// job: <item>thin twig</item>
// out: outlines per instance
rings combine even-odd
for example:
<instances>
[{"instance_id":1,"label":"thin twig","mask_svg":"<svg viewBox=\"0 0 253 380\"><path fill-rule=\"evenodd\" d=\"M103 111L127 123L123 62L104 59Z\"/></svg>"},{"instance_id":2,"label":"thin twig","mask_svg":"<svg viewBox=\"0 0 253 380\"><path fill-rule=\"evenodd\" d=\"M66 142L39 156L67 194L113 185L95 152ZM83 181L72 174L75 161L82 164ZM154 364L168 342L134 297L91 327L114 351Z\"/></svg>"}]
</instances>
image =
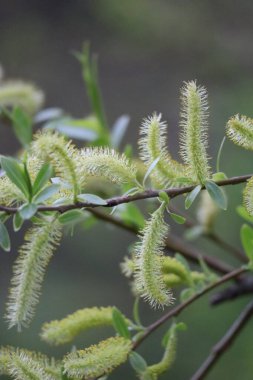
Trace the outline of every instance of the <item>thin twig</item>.
<instances>
[{"instance_id":1,"label":"thin twig","mask_svg":"<svg viewBox=\"0 0 253 380\"><path fill-rule=\"evenodd\" d=\"M233 245L229 243L219 236L216 232L212 231L203 231L202 236L211 240L217 245L225 250L231 254L242 262L247 263L248 261L245 254L239 249ZM189 228L195 227L199 225L198 223L183 212L180 210L176 210L178 209L173 206L169 206L171 211L181 215L185 218L185 222L183 226Z\"/></svg>"},{"instance_id":2,"label":"thin twig","mask_svg":"<svg viewBox=\"0 0 253 380\"><path fill-rule=\"evenodd\" d=\"M161 192L166 192L170 198L174 198L180 195L191 192L197 185L192 185L187 187L177 188L173 188L157 190L149 189L142 192L137 193L133 195L124 195L107 199L105 201L106 205L101 205L90 202L78 202L73 204L57 206L39 206L37 210L41 212L52 211L57 211L61 213L74 209L80 209L88 207L92 208L103 207L113 207L118 205L135 201L153 198L157 198ZM233 177L220 181L218 181L215 183L219 186L236 185L245 182L253 176L253 174L246 175ZM12 207L0 205L0 211L3 211L9 214L14 214L18 211L19 207ZM205 189L204 185L201 189Z\"/></svg>"},{"instance_id":3,"label":"thin twig","mask_svg":"<svg viewBox=\"0 0 253 380\"><path fill-rule=\"evenodd\" d=\"M214 270L219 273L225 274L233 270L233 267L232 267L218 259L211 256L206 255L200 251L185 242L185 241L173 234L170 234L166 241L166 247L169 251L176 252L180 253L191 261L199 263L200 257L206 262L208 266ZM132 224L127 224L119 218L111 215L106 214L98 209L87 208L87 210L91 213L97 218L108 222L111 224L135 234L140 233L137 226Z\"/></svg>"},{"instance_id":4,"label":"thin twig","mask_svg":"<svg viewBox=\"0 0 253 380\"><path fill-rule=\"evenodd\" d=\"M246 276L239 280L237 283L230 286L212 295L212 296L210 301L211 305L218 305L224 302L233 300L239 297L251 294L252 296L253 292L253 276Z\"/></svg>"},{"instance_id":5,"label":"thin twig","mask_svg":"<svg viewBox=\"0 0 253 380\"><path fill-rule=\"evenodd\" d=\"M152 324L148 326L143 334L133 345L133 349L135 349L153 332L159 327L166 322L171 318L176 316L180 314L184 309L208 292L220 285L228 281L241 275L248 270L245 268L239 268L225 275L215 282L211 284L198 293L197 293L186 301L179 305L174 308L166 314Z\"/></svg>"},{"instance_id":6,"label":"thin twig","mask_svg":"<svg viewBox=\"0 0 253 380\"><path fill-rule=\"evenodd\" d=\"M237 319L234 322L226 333L222 338L211 350L210 354L201 366L197 371L191 378L191 380L200 380L204 379L206 375L216 363L221 356L229 349L237 336L248 321L252 317L253 313L253 301L251 301L241 313Z\"/></svg>"}]
</instances>

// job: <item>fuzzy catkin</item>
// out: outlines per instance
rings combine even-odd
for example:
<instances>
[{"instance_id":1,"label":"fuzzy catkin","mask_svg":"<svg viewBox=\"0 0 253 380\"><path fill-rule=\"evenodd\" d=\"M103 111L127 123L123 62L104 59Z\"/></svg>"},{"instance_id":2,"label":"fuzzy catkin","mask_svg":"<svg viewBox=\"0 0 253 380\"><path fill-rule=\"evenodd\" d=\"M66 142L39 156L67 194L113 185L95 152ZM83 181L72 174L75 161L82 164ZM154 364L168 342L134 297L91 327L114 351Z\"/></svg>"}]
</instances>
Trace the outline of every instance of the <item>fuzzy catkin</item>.
<instances>
[{"instance_id":1,"label":"fuzzy catkin","mask_svg":"<svg viewBox=\"0 0 253 380\"><path fill-rule=\"evenodd\" d=\"M181 97L182 103L181 120L180 125L182 129L181 138L181 154L184 161L188 168L188 176L198 183L204 184L206 180L210 178L210 171L206 149L207 149L207 130L208 122L207 124L208 110L207 93L204 87L197 86L196 82L192 81L187 83L186 82L182 89L182 93Z\"/></svg>"}]
</instances>

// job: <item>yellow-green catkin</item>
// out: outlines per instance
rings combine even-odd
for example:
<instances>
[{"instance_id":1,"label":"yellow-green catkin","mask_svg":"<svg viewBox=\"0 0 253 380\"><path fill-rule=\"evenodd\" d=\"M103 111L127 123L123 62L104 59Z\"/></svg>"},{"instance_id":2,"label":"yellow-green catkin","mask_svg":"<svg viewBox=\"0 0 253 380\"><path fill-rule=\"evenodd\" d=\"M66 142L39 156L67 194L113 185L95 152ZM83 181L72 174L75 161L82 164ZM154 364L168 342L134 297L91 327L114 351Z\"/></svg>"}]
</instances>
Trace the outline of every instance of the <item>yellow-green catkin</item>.
<instances>
[{"instance_id":1,"label":"yellow-green catkin","mask_svg":"<svg viewBox=\"0 0 253 380\"><path fill-rule=\"evenodd\" d=\"M13 273L13 277L11 281L11 286L7 308L7 313L6 318L10 327L17 326L19 330L23 326L27 326L34 314L35 307L39 300L40 291L46 268L52 256L56 246L59 244L61 235L61 227L57 220L51 219L48 221L44 221L28 230L25 236L25 242L21 247L19 251L19 255L14 265Z\"/></svg>"},{"instance_id":2,"label":"yellow-green catkin","mask_svg":"<svg viewBox=\"0 0 253 380\"><path fill-rule=\"evenodd\" d=\"M195 81L185 83L182 89L182 93L181 97L182 103L181 121L180 124L182 129L181 138L181 154L184 161L188 168L188 176L198 183L204 184L206 180L210 178L210 170L208 162L208 158L206 150L207 146L207 125L208 110L207 93L204 87L198 86Z\"/></svg>"},{"instance_id":3,"label":"yellow-green catkin","mask_svg":"<svg viewBox=\"0 0 253 380\"><path fill-rule=\"evenodd\" d=\"M51 360L44 355L26 350L22 349L16 349L12 347L0 348L0 374L9 376L13 379L18 380L61 380L61 371L60 366L56 364L53 360Z\"/></svg>"},{"instance_id":4,"label":"yellow-green catkin","mask_svg":"<svg viewBox=\"0 0 253 380\"><path fill-rule=\"evenodd\" d=\"M135 282L135 287L140 296L147 300L152 306L164 307L162 306L169 305L172 301L172 296L170 292L167 288L163 280L162 265L161 259L165 242L165 238L167 234L168 228L164 221L163 216L166 206L165 201L151 216L151 218L147 221L143 230L140 236L141 240L136 246L135 251L135 270L134 274Z\"/></svg>"},{"instance_id":5,"label":"yellow-green catkin","mask_svg":"<svg viewBox=\"0 0 253 380\"><path fill-rule=\"evenodd\" d=\"M0 107L13 107L18 106L22 108L22 109L30 114L35 114L42 106L44 102L44 93L34 85L30 83L19 80L11 80L5 81L0 82Z\"/></svg>"},{"instance_id":6,"label":"yellow-green catkin","mask_svg":"<svg viewBox=\"0 0 253 380\"><path fill-rule=\"evenodd\" d=\"M70 377L81 378L79 379L88 380L94 378L98 378L111 372L117 367L126 361L132 347L131 341L122 337L112 337L103 341L84 350L79 350L75 352L68 354L63 360L64 372Z\"/></svg>"},{"instance_id":7,"label":"yellow-green catkin","mask_svg":"<svg viewBox=\"0 0 253 380\"><path fill-rule=\"evenodd\" d=\"M77 157L78 172L80 178L95 177L99 177L107 180L113 183L120 185L124 183L135 183L136 177L137 168L124 154L120 154L113 149L108 148L96 147L88 147L90 148L85 148L80 151Z\"/></svg>"},{"instance_id":8,"label":"yellow-green catkin","mask_svg":"<svg viewBox=\"0 0 253 380\"><path fill-rule=\"evenodd\" d=\"M57 133L49 131L44 132L39 132L35 137L35 139L32 144L32 151L34 155L38 156L41 160L46 161L50 161L55 171L56 176L58 176L71 188L75 201L80 189L83 184L82 178L80 178L78 173L77 166L76 158L77 154L77 150L71 142L66 140L65 138Z\"/></svg>"},{"instance_id":9,"label":"yellow-green catkin","mask_svg":"<svg viewBox=\"0 0 253 380\"><path fill-rule=\"evenodd\" d=\"M42 326L41 338L47 342L51 344L57 345L66 343L71 341L79 334L83 331L101 326L105 326L112 325L112 307L95 307L91 308L87 308L79 310L74 313L69 315L65 318L61 320L57 320L46 323Z\"/></svg>"},{"instance_id":10,"label":"yellow-green catkin","mask_svg":"<svg viewBox=\"0 0 253 380\"><path fill-rule=\"evenodd\" d=\"M161 120L162 116L163 115L154 113L151 117L144 119L140 131L141 137L139 141L140 152L140 156L147 166L150 166L159 156L159 160L156 165L151 176L161 187L176 186L182 184L178 179L186 176L186 167L175 160L174 161L168 151L166 139L167 135L167 124Z\"/></svg>"},{"instance_id":11,"label":"yellow-green catkin","mask_svg":"<svg viewBox=\"0 0 253 380\"><path fill-rule=\"evenodd\" d=\"M248 213L252 216L253 216L253 177L251 177L249 181L247 183L243 192L243 202L246 209Z\"/></svg>"},{"instance_id":12,"label":"yellow-green catkin","mask_svg":"<svg viewBox=\"0 0 253 380\"><path fill-rule=\"evenodd\" d=\"M226 133L229 139L230 139L237 145L249 150L253 150L253 119L245 116L240 116L238 114L228 120L226 127Z\"/></svg>"},{"instance_id":13,"label":"yellow-green catkin","mask_svg":"<svg viewBox=\"0 0 253 380\"><path fill-rule=\"evenodd\" d=\"M170 329L170 333L168 341L165 348L164 354L161 361L160 362L147 367L146 371L143 375L143 379L145 379L145 374L148 374L151 380L157 380L159 376L165 372L170 368L174 361L176 356L177 336L177 326L175 323Z\"/></svg>"}]
</instances>

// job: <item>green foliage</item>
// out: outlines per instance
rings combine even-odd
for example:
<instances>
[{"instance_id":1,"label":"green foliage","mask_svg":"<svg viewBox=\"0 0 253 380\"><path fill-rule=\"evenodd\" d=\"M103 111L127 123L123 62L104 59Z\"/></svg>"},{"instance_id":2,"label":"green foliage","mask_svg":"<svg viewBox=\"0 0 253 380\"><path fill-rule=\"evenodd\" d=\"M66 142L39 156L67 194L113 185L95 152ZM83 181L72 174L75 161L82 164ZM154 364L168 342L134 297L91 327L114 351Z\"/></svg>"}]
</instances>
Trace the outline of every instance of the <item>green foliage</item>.
<instances>
[{"instance_id":1,"label":"green foliage","mask_svg":"<svg viewBox=\"0 0 253 380\"><path fill-rule=\"evenodd\" d=\"M0 105L3 109L0 117L7 117L23 149L15 158L1 156L0 193L0 248L10 252L10 244L8 220L13 215L13 228L15 232L30 223L14 266L6 316L9 327L17 326L19 330L30 323L37 305L47 265L60 241L62 228L74 231L74 226L78 224L88 230L97 218L139 234L139 240L121 265L122 273L132 281L131 286L135 299L133 310L133 323L117 307L83 308L62 319L43 324L40 337L49 344L56 345L71 343L82 332L102 326L112 326L116 335L85 349L73 350L57 363L41 354L10 347L0 349L0 374L19 380L49 380L105 378L116 368L128 360L141 380L155 380L170 368L175 358L177 343L177 331L182 330L183 324L174 322L161 341L164 351L161 361L150 366L135 350L146 337L173 314L173 310L146 328L140 320L139 299L147 300L152 307L167 307L173 303L171 288L179 288L178 302L187 302L175 309L175 316L187 305L211 288L222 282L202 258L186 245L186 254L183 241L178 244L171 244L165 217L185 226L192 237L208 236L224 248L230 246L215 235L214 226L219 208L227 210L227 197L219 181L228 178L220 170L220 156L224 138L217 156L217 173L212 175L207 152L207 91L193 81L185 83L182 90L181 143L180 151L184 164L174 160L167 147L167 125L160 114L154 113L149 117L145 118L140 128L139 157L134 157L132 146L127 146L122 152L115 149L119 148L130 118L125 115L119 117L110 132L98 83L97 66L87 47L78 56L82 66L83 75L93 114L77 120L58 109L43 110L33 117L41 105L42 95L36 88L22 83L0 85ZM252 120L238 115L228 121L226 129L228 137L237 144L252 150L253 143ZM240 206L237 212L249 223L253 224L253 177L244 188L243 199L244 207ZM253 228L245 224L241 227L241 241L249 262L245 270L253 270ZM173 198L186 193L185 208L189 209L200 194L195 210L196 220L192 221L180 211L174 211ZM197 261L197 267L192 268L187 259L174 251L178 245L182 252ZM33 137L33 121L43 127ZM138 205L132 201L149 199L149 203ZM69 137L85 142L80 148ZM165 245L172 251L171 256L164 256ZM117 206L107 212L112 203ZM208 262L214 267L215 258Z\"/></svg>"}]
</instances>

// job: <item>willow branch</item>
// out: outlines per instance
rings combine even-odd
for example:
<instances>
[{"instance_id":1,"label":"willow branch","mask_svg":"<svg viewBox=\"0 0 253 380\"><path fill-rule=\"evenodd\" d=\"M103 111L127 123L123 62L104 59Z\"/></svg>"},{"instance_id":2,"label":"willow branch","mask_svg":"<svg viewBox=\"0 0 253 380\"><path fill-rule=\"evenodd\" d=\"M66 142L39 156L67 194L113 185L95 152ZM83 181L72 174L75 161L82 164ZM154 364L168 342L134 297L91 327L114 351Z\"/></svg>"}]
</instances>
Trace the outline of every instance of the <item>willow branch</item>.
<instances>
[{"instance_id":1,"label":"willow branch","mask_svg":"<svg viewBox=\"0 0 253 380\"><path fill-rule=\"evenodd\" d=\"M200 251L188 244L180 238L173 234L170 234L166 241L166 249L173 252L179 252L191 261L199 263L200 257L206 262L208 266L214 270L219 273L225 274L233 270L231 266L214 257L206 255ZM91 213L97 218L107 222L132 233L136 234L140 233L136 225L132 224L131 225L127 224L119 218L111 215L106 214L98 209L87 208L87 210Z\"/></svg>"},{"instance_id":2,"label":"willow branch","mask_svg":"<svg viewBox=\"0 0 253 380\"><path fill-rule=\"evenodd\" d=\"M123 204L135 201L153 198L157 198L161 192L165 192L170 198L174 198L180 195L188 193L192 191L197 185L192 185L180 188L173 188L156 190L150 189L137 193L133 195L124 195L107 199L105 200L106 204L104 205L100 205L90 202L78 202L73 204L57 206L49 205L51 206L39 206L38 209L39 212L53 211L57 211L61 213L74 209L80 209L88 207L92 208L103 207L114 207ZM215 182L219 186L224 186L240 184L245 182L253 176L253 174L246 175L233 177L220 181ZM0 211L3 211L9 214L14 214L18 211L18 207L12 207L0 205ZM204 185L201 189L205 189Z\"/></svg>"},{"instance_id":3,"label":"willow branch","mask_svg":"<svg viewBox=\"0 0 253 380\"><path fill-rule=\"evenodd\" d=\"M226 241L213 231L203 231L202 236L210 240L215 243L215 244L221 248L222 248L242 262L245 263L248 261L245 254L239 249ZM183 226L190 228L194 227L199 225L194 220L189 218L184 212L177 210L174 206L170 206L171 211L177 213L181 215L185 218L185 222Z\"/></svg>"},{"instance_id":4,"label":"willow branch","mask_svg":"<svg viewBox=\"0 0 253 380\"><path fill-rule=\"evenodd\" d=\"M177 316L186 308L191 304L210 291L215 288L228 281L241 275L248 270L245 268L239 268L225 275L219 279L191 297L188 300L177 306L152 324L148 326L145 330L144 334L133 344L133 349L135 349L152 333L171 318Z\"/></svg>"},{"instance_id":5,"label":"willow branch","mask_svg":"<svg viewBox=\"0 0 253 380\"><path fill-rule=\"evenodd\" d=\"M205 376L211 369L216 363L219 359L231 346L237 336L248 321L252 317L253 313L253 301L251 301L241 313L237 319L234 322L226 333L222 338L212 349L210 354L201 366L197 371L191 378L191 380L202 380Z\"/></svg>"},{"instance_id":6,"label":"willow branch","mask_svg":"<svg viewBox=\"0 0 253 380\"><path fill-rule=\"evenodd\" d=\"M253 277L251 276L246 276L248 277L244 277L239 281L235 284L230 286L223 290L218 292L218 293L213 294L210 301L211 305L217 305L227 301L230 301L235 299L249 294L253 295Z\"/></svg>"}]
</instances>

